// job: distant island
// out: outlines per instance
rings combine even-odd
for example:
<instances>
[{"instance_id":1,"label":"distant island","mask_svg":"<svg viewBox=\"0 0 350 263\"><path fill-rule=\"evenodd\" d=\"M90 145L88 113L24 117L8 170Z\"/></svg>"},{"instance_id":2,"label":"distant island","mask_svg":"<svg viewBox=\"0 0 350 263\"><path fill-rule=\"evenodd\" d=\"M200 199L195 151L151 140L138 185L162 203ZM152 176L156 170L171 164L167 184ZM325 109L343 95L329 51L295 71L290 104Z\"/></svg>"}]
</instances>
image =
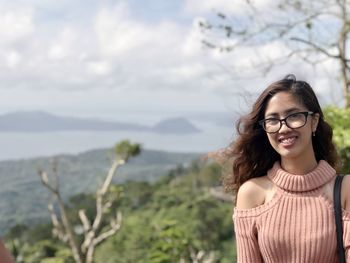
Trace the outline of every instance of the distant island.
<instances>
[{"instance_id":1,"label":"distant island","mask_svg":"<svg viewBox=\"0 0 350 263\"><path fill-rule=\"evenodd\" d=\"M163 120L153 126L148 126L130 123L105 121L91 118L80 118L54 115L43 111L22 111L18 112L13 112L1 115L0 116L0 132L45 132L68 131L86 130L95 131L123 131L128 130L132 131L147 132L181 134L185 134L201 132L198 128L194 126L191 122L184 118L172 118Z\"/></svg>"},{"instance_id":2,"label":"distant island","mask_svg":"<svg viewBox=\"0 0 350 263\"><path fill-rule=\"evenodd\" d=\"M199 132L201 131L197 128L187 120L183 118L174 118L170 119L164 120L156 124L152 129L153 131L161 133L190 133Z\"/></svg>"}]
</instances>

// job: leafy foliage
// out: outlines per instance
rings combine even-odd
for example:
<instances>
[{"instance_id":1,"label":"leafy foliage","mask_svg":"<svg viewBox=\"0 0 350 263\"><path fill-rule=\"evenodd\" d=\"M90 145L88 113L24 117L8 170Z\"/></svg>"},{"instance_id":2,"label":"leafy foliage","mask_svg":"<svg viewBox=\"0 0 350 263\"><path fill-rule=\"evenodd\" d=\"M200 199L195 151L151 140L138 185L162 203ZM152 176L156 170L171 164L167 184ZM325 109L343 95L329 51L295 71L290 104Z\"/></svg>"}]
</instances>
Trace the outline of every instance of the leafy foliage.
<instances>
[{"instance_id":1,"label":"leafy foliage","mask_svg":"<svg viewBox=\"0 0 350 263\"><path fill-rule=\"evenodd\" d=\"M232 204L220 201L210 195L209 188L218 184L221 173L219 166L198 161L192 163L189 168L177 167L155 183L129 181L121 185L114 185L111 194L117 195L121 197L116 206L123 212L123 224L117 235L113 236L96 248L95 262L111 263L126 262L181 262L193 262L196 255L203 255L202 260L214 254L215 262L233 262L235 258L232 223ZM50 237L32 237L37 241L33 244L26 238L30 230L33 235L32 228L18 226L11 229L6 236L9 242L15 235L20 245L17 254L22 255L24 262L72 262L72 257L66 249L60 242ZM69 214L73 214L82 207L87 211L94 211L93 195L80 194L71 198L68 202Z\"/></svg>"},{"instance_id":2,"label":"leafy foliage","mask_svg":"<svg viewBox=\"0 0 350 263\"><path fill-rule=\"evenodd\" d=\"M129 158L130 157L136 156L141 153L141 148L140 144L131 144L129 140L124 140L115 145L114 149L117 156L120 156L120 158L126 160L126 162Z\"/></svg>"},{"instance_id":3,"label":"leafy foliage","mask_svg":"<svg viewBox=\"0 0 350 263\"><path fill-rule=\"evenodd\" d=\"M328 123L332 126L333 130L334 141L336 145L340 155L342 162L343 166L343 170L342 172L346 173L350 173L350 108L340 108L333 106L329 106L324 109L325 118Z\"/></svg>"}]
</instances>

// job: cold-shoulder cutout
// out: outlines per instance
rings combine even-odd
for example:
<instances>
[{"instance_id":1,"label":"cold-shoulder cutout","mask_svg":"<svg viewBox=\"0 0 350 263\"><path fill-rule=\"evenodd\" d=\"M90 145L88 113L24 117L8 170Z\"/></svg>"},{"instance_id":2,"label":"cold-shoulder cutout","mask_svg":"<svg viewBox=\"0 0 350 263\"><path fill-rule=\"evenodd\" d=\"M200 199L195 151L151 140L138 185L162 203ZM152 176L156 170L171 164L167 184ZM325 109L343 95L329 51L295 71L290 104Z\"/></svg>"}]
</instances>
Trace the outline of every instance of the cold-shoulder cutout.
<instances>
[{"instance_id":1,"label":"cold-shoulder cutout","mask_svg":"<svg viewBox=\"0 0 350 263\"><path fill-rule=\"evenodd\" d=\"M241 186L238 191L237 196L236 208L239 209L247 209L254 208L265 203L266 195L267 197L267 192L273 185L271 181L266 177L268 176L262 176L264 177L259 177L250 179L241 185Z\"/></svg>"}]
</instances>

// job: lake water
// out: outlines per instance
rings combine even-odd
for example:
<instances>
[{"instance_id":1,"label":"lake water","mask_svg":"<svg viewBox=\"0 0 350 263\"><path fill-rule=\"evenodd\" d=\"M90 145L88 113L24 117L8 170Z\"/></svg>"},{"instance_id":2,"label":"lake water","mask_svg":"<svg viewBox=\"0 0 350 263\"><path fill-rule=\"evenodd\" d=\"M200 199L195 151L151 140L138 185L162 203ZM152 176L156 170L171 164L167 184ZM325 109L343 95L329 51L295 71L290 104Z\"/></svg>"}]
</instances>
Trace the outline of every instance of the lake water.
<instances>
[{"instance_id":1,"label":"lake water","mask_svg":"<svg viewBox=\"0 0 350 263\"><path fill-rule=\"evenodd\" d=\"M111 147L117 142L124 139L128 139L133 142L141 143L144 148L177 152L209 152L226 146L233 140L233 130L227 127L214 125L210 123L200 122L195 122L196 127L200 128L204 132L184 135L162 134L143 132L124 131L122 132L102 132L90 131L30 133L0 133L0 160L7 160L45 156L49 156L57 154L66 153L74 154L93 149Z\"/></svg>"}]
</instances>

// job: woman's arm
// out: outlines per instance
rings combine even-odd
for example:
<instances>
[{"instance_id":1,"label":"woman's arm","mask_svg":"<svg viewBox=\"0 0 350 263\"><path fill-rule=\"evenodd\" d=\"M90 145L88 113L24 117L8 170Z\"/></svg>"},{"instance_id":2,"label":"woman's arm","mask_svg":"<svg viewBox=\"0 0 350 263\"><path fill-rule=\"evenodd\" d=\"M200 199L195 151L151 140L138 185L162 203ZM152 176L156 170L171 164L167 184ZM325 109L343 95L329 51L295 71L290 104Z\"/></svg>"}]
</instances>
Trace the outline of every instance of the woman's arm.
<instances>
[{"instance_id":1,"label":"woman's arm","mask_svg":"<svg viewBox=\"0 0 350 263\"><path fill-rule=\"evenodd\" d=\"M347 175L346 177L345 175L342 183L342 187L341 191L342 195L342 206L345 210L350 211L350 175Z\"/></svg>"},{"instance_id":2,"label":"woman's arm","mask_svg":"<svg viewBox=\"0 0 350 263\"><path fill-rule=\"evenodd\" d=\"M234 227L236 243L237 255L237 262L242 263L261 263L263 262L258 242L257 233L254 218L234 216Z\"/></svg>"},{"instance_id":3,"label":"woman's arm","mask_svg":"<svg viewBox=\"0 0 350 263\"><path fill-rule=\"evenodd\" d=\"M253 178L243 184L240 188L237 195L237 205L235 209L234 219L234 223L235 235L237 247L237 262L242 263L252 263L250 262L258 263L263 262L261 255L259 246L258 242L256 226L254 217L240 216L241 211L249 211L249 209L253 208L260 205L264 203L265 199L265 191L261 179Z\"/></svg>"},{"instance_id":4,"label":"woman's arm","mask_svg":"<svg viewBox=\"0 0 350 263\"><path fill-rule=\"evenodd\" d=\"M5 246L3 242L0 239L0 263L13 263L15 262L12 256Z\"/></svg>"}]
</instances>

